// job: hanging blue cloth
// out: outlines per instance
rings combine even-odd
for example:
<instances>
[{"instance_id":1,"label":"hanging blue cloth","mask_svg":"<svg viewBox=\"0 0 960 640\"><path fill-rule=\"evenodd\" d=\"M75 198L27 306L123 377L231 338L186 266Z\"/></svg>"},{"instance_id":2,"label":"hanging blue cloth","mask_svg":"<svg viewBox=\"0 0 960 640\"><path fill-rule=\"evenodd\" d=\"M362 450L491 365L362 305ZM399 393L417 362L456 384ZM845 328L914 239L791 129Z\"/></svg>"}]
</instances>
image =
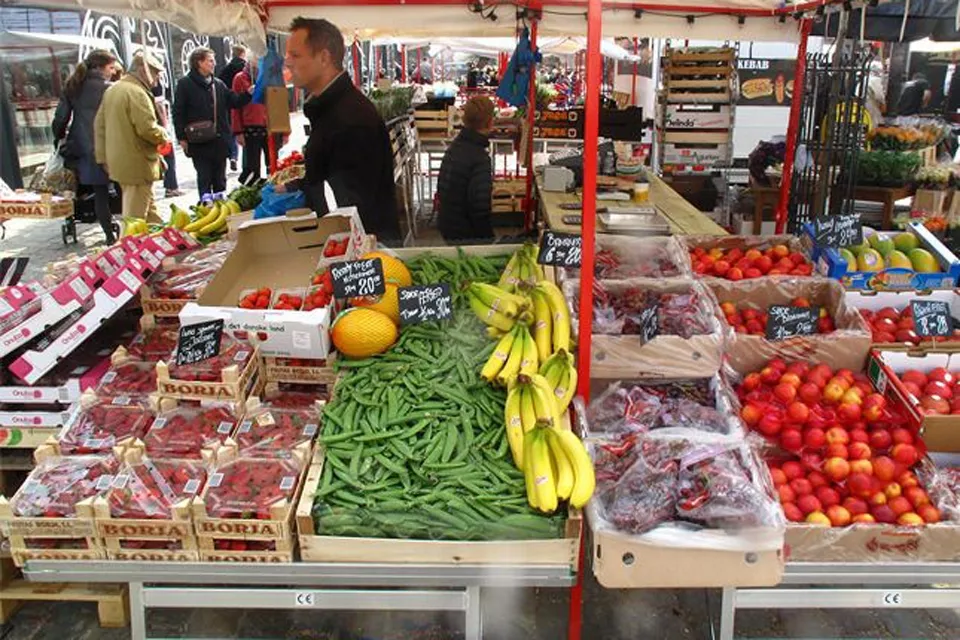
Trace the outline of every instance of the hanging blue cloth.
<instances>
[{"instance_id":1,"label":"hanging blue cloth","mask_svg":"<svg viewBox=\"0 0 960 640\"><path fill-rule=\"evenodd\" d=\"M258 63L258 74L255 85L252 102L258 104L263 104L265 99L265 93L266 87L273 86L285 86L283 75L283 59L273 49L269 49L265 55L261 57Z\"/></svg>"},{"instance_id":2,"label":"hanging blue cloth","mask_svg":"<svg viewBox=\"0 0 960 640\"><path fill-rule=\"evenodd\" d=\"M497 97L503 100L512 106L520 107L527 104L529 90L531 79L531 64L538 63L542 60L541 52L531 50L528 28L524 28L521 34L516 48L508 64L507 68L496 92Z\"/></svg>"}]
</instances>

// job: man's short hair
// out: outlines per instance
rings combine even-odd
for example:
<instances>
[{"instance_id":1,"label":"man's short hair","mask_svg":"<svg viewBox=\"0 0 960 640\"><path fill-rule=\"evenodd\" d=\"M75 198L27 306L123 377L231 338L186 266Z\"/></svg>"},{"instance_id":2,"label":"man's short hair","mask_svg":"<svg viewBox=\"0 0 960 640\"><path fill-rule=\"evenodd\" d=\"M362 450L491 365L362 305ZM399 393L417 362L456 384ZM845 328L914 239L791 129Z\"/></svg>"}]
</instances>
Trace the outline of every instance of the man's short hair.
<instances>
[{"instance_id":1,"label":"man's short hair","mask_svg":"<svg viewBox=\"0 0 960 640\"><path fill-rule=\"evenodd\" d=\"M245 46L241 45L234 45L232 48L232 57L242 57L246 55L247 50Z\"/></svg>"},{"instance_id":2,"label":"man's short hair","mask_svg":"<svg viewBox=\"0 0 960 640\"><path fill-rule=\"evenodd\" d=\"M214 50L204 47L198 47L192 51L189 58L189 62L191 70L197 70L201 62L202 62L209 56L214 55Z\"/></svg>"},{"instance_id":3,"label":"man's short hair","mask_svg":"<svg viewBox=\"0 0 960 640\"><path fill-rule=\"evenodd\" d=\"M328 51L336 67L343 70L343 62L345 55L345 46L343 36L339 29L330 22L324 19L312 19L297 17L292 22L290 26L290 32L301 30L307 31L307 39L313 55L322 50Z\"/></svg>"},{"instance_id":4,"label":"man's short hair","mask_svg":"<svg viewBox=\"0 0 960 640\"><path fill-rule=\"evenodd\" d=\"M493 102L488 98L484 96L476 96L468 100L464 108L463 119L463 125L468 128L475 131L485 128L493 119L495 108Z\"/></svg>"}]
</instances>

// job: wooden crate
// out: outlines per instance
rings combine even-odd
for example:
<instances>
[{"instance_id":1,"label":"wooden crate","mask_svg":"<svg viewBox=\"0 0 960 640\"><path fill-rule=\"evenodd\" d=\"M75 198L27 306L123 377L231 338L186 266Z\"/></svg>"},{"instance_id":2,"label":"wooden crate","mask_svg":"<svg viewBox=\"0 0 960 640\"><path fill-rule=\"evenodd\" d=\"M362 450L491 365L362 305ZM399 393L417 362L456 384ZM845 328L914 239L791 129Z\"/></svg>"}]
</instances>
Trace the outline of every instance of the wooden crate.
<instances>
[{"instance_id":1,"label":"wooden crate","mask_svg":"<svg viewBox=\"0 0 960 640\"><path fill-rule=\"evenodd\" d=\"M453 132L451 117L448 109L440 110L436 110L416 109L414 113L415 126L418 134L421 139L446 139L452 137Z\"/></svg>"},{"instance_id":2,"label":"wooden crate","mask_svg":"<svg viewBox=\"0 0 960 640\"><path fill-rule=\"evenodd\" d=\"M724 145L730 140L730 134L725 131L704 131L665 131L662 135L662 139L664 143L682 144L697 144Z\"/></svg>"},{"instance_id":3,"label":"wooden crate","mask_svg":"<svg viewBox=\"0 0 960 640\"><path fill-rule=\"evenodd\" d=\"M148 283L144 283L141 287L140 292L140 303L144 314L148 316L153 316L167 318L177 318L180 312L187 303L191 302L195 302L195 299L170 299L157 297Z\"/></svg>"},{"instance_id":4,"label":"wooden crate","mask_svg":"<svg viewBox=\"0 0 960 640\"><path fill-rule=\"evenodd\" d=\"M243 369L236 365L228 366L221 371L221 379L217 382L193 381L180 380L171 378L168 363L161 361L157 363L158 390L161 396L185 400L208 400L244 402L254 386L261 380L259 349L256 345L250 345L252 353Z\"/></svg>"},{"instance_id":5,"label":"wooden crate","mask_svg":"<svg viewBox=\"0 0 960 640\"><path fill-rule=\"evenodd\" d=\"M70 217L74 212L73 199L44 193L39 195L39 199L29 201L5 199L0 198L0 217L6 218L56 219ZM17 193L25 194L22 190Z\"/></svg>"},{"instance_id":6,"label":"wooden crate","mask_svg":"<svg viewBox=\"0 0 960 640\"><path fill-rule=\"evenodd\" d=\"M515 179L507 180L496 180L493 182L492 195L492 212L497 213L509 213L523 210L523 205L526 194L526 184L525 180Z\"/></svg>"},{"instance_id":7,"label":"wooden crate","mask_svg":"<svg viewBox=\"0 0 960 640\"><path fill-rule=\"evenodd\" d=\"M326 360L311 360L275 357L266 357L264 364L264 377L266 383L286 383L328 385L332 384L336 376L333 365L336 358L336 354L332 353Z\"/></svg>"},{"instance_id":8,"label":"wooden crate","mask_svg":"<svg viewBox=\"0 0 960 640\"><path fill-rule=\"evenodd\" d=\"M323 454L318 446L308 472L296 511L296 521L300 547L301 562L335 562L368 563L374 562L442 564L448 565L487 564L491 565L516 563L532 565L565 566L575 573L578 569L582 517L580 511L571 511L566 524L565 537L556 539L517 541L477 541L471 542L325 536L316 534L312 513L314 496L320 483L323 469Z\"/></svg>"}]
</instances>

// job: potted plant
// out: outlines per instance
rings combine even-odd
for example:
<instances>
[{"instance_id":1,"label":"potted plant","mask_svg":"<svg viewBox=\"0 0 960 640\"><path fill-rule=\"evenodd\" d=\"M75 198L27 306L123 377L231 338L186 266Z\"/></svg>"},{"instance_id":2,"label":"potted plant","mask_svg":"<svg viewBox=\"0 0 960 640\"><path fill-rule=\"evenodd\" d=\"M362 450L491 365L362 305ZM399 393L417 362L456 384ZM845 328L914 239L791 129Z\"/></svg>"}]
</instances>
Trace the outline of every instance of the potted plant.
<instances>
[{"instance_id":1,"label":"potted plant","mask_svg":"<svg viewBox=\"0 0 960 640\"><path fill-rule=\"evenodd\" d=\"M941 214L944 210L944 206L953 175L950 166L941 164L921 167L917 172L914 179L916 186L916 191L912 208L916 210L928 212L932 214Z\"/></svg>"}]
</instances>

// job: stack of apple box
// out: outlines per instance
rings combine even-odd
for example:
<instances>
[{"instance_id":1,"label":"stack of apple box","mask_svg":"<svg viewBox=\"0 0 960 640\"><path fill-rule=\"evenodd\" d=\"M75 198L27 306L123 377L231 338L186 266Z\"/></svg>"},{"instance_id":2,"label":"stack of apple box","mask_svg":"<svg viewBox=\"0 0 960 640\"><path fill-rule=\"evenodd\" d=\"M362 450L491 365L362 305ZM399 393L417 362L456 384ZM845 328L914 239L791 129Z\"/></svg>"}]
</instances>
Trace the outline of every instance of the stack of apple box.
<instances>
[{"instance_id":1,"label":"stack of apple box","mask_svg":"<svg viewBox=\"0 0 960 640\"><path fill-rule=\"evenodd\" d=\"M831 320L832 331L806 336L796 336L786 340L774 341L763 335L752 335L734 332L729 342L725 355L736 370L751 371L760 369L765 362L773 358L818 360L830 356L844 368L858 368L862 363L864 351L869 348L871 341L869 330L857 311L848 306L842 286L836 281L819 278L775 278L767 277L735 282L714 278L708 278L708 285L720 304L722 312L727 304L732 304L737 310L752 309L765 312L770 305L791 305L800 299L807 305L819 307Z\"/></svg>"},{"instance_id":2,"label":"stack of apple box","mask_svg":"<svg viewBox=\"0 0 960 640\"><path fill-rule=\"evenodd\" d=\"M915 291L847 291L846 298L847 304L855 309L865 312L864 316L869 318L868 325L872 328L874 348L885 351L935 352L948 353L960 352L960 296L955 288L947 290ZM916 334L913 322L904 315L912 300L927 301L941 301L948 304L953 321L954 335L946 337L921 337Z\"/></svg>"}]
</instances>

